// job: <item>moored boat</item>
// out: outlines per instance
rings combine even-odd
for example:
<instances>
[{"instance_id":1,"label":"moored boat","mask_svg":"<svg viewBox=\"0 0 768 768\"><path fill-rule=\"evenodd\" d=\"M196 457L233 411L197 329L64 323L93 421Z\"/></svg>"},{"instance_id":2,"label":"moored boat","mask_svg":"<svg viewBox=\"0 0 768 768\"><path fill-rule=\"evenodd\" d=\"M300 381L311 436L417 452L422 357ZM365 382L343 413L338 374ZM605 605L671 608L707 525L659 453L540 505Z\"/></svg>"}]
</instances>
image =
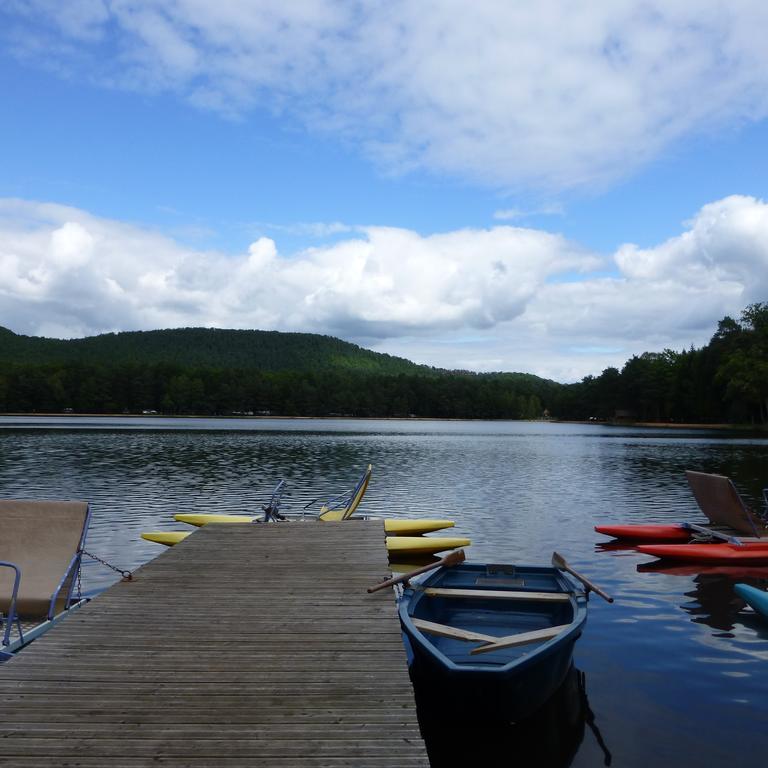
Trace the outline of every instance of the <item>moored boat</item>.
<instances>
[{"instance_id":1,"label":"moored boat","mask_svg":"<svg viewBox=\"0 0 768 768\"><path fill-rule=\"evenodd\" d=\"M768 593L750 585L739 583L733 586L735 593L745 601L751 607L764 618L768 619Z\"/></svg>"},{"instance_id":2,"label":"moored boat","mask_svg":"<svg viewBox=\"0 0 768 768\"><path fill-rule=\"evenodd\" d=\"M162 544L166 546L173 546L185 540L188 536L192 535L193 531L150 531L140 533L142 539L155 543Z\"/></svg>"},{"instance_id":3,"label":"moored boat","mask_svg":"<svg viewBox=\"0 0 768 768\"><path fill-rule=\"evenodd\" d=\"M404 590L399 606L400 619L410 652L412 676L416 685L428 683L435 700L444 702L447 709L455 711L458 701L462 712L471 710L475 716L514 721L525 717L538 709L561 684L571 664L574 644L582 632L587 616L587 593L557 567L462 563L454 566L436 569L423 581Z\"/></svg>"},{"instance_id":4,"label":"moored boat","mask_svg":"<svg viewBox=\"0 0 768 768\"><path fill-rule=\"evenodd\" d=\"M383 518L386 535L397 535L414 536L454 527L454 521L445 519L423 518ZM238 524L258 522L261 518L256 516L200 513L179 513L174 515L175 520L198 527L209 524ZM360 516L355 519L379 519L366 516ZM293 518L287 516L289 520ZM297 519L302 520L299 516Z\"/></svg>"},{"instance_id":5,"label":"moored boat","mask_svg":"<svg viewBox=\"0 0 768 768\"><path fill-rule=\"evenodd\" d=\"M642 553L663 559L710 564L768 564L768 543L755 542L747 543L661 544L640 545L636 548Z\"/></svg>"},{"instance_id":6,"label":"moored boat","mask_svg":"<svg viewBox=\"0 0 768 768\"><path fill-rule=\"evenodd\" d=\"M459 537L417 536L386 536L385 541L387 551L391 557L410 557L414 555L428 555L469 546L471 542L469 538Z\"/></svg>"},{"instance_id":7,"label":"moored boat","mask_svg":"<svg viewBox=\"0 0 768 768\"><path fill-rule=\"evenodd\" d=\"M652 561L638 564L635 569L640 573L653 573L674 576L695 576L724 577L734 583L746 579L768 579L768 566L748 563L703 564L658 559Z\"/></svg>"},{"instance_id":8,"label":"moored boat","mask_svg":"<svg viewBox=\"0 0 768 768\"><path fill-rule=\"evenodd\" d=\"M643 542L684 542L690 540L694 532L682 524L673 524L669 525L659 524L627 524L625 525L607 525L595 526L596 532L621 540Z\"/></svg>"},{"instance_id":9,"label":"moored boat","mask_svg":"<svg viewBox=\"0 0 768 768\"><path fill-rule=\"evenodd\" d=\"M768 542L768 527L763 519L746 505L731 480L725 476L686 470L685 475L697 504L708 520L706 524L684 522L668 524L615 524L595 526L595 531L622 541L632 542L659 543L686 542L693 539L710 538L732 540L737 536L744 542ZM763 494L768 504L768 489L764 489Z\"/></svg>"}]
</instances>

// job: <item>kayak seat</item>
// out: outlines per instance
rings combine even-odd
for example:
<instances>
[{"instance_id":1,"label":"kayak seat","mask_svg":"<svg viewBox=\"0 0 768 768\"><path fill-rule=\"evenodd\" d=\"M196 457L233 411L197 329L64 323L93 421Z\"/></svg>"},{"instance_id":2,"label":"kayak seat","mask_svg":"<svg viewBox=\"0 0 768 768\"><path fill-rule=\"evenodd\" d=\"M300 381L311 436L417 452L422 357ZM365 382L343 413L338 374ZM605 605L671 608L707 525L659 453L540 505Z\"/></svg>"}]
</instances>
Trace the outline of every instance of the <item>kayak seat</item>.
<instances>
[{"instance_id":1,"label":"kayak seat","mask_svg":"<svg viewBox=\"0 0 768 768\"><path fill-rule=\"evenodd\" d=\"M322 521L340 521L345 520L352 516L358 507L367 489L370 479L372 471L372 466L370 463L355 487L329 500L322 506L318 515L318 519Z\"/></svg>"},{"instance_id":2,"label":"kayak seat","mask_svg":"<svg viewBox=\"0 0 768 768\"><path fill-rule=\"evenodd\" d=\"M761 538L768 537L768 528L762 518L745 504L731 480L726 476L686 470L685 474L695 499L700 509L713 525L726 527L740 534Z\"/></svg>"},{"instance_id":3,"label":"kayak seat","mask_svg":"<svg viewBox=\"0 0 768 768\"><path fill-rule=\"evenodd\" d=\"M85 502L73 501L0 500L0 621L0 642L5 646L9 645L11 627L23 620L47 620L69 607L81 561L82 553L90 517L89 505Z\"/></svg>"}]
</instances>

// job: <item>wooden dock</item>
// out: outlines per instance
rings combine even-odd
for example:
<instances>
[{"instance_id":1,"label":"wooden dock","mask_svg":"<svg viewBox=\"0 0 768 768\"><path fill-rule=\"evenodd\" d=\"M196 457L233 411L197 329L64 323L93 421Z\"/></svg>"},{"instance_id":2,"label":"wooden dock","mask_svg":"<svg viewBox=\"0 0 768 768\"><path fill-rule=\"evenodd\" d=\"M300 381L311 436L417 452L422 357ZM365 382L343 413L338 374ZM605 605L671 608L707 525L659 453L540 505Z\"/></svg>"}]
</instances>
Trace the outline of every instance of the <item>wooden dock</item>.
<instances>
[{"instance_id":1,"label":"wooden dock","mask_svg":"<svg viewBox=\"0 0 768 768\"><path fill-rule=\"evenodd\" d=\"M115 585L0 667L0 766L41 766L181 766L226 768L230 766L385 767L429 766L418 724L394 600L390 591L368 595L365 588L389 574L382 521L347 522L207 526L138 570L133 581Z\"/></svg>"}]
</instances>

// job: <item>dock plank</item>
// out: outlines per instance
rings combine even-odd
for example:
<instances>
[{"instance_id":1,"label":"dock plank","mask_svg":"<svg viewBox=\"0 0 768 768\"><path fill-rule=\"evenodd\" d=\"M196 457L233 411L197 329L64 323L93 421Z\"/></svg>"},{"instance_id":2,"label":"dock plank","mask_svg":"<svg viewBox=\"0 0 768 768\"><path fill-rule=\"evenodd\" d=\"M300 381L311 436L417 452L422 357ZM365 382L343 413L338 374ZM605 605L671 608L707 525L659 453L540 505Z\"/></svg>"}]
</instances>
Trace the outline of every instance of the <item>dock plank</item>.
<instances>
[{"instance_id":1,"label":"dock plank","mask_svg":"<svg viewBox=\"0 0 768 768\"><path fill-rule=\"evenodd\" d=\"M0 667L0 763L8 768L43 766L239 766L416 768L430 765L420 733L395 604L388 595L368 596L366 588L389 575L382 521L348 521L341 523L225 526L206 526L137 571L132 582L118 583Z\"/></svg>"}]
</instances>

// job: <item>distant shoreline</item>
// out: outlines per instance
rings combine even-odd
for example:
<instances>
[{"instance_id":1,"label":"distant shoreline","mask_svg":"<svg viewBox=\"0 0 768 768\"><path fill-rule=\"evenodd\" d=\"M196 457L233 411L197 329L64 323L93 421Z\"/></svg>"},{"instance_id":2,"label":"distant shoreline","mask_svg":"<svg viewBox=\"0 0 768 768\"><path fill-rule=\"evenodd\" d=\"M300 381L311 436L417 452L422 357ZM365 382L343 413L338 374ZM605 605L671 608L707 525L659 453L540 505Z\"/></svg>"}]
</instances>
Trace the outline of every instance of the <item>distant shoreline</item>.
<instances>
[{"instance_id":1,"label":"distant shoreline","mask_svg":"<svg viewBox=\"0 0 768 768\"><path fill-rule=\"evenodd\" d=\"M590 424L595 424L613 427L635 427L652 428L675 429L690 429L736 431L764 431L768 429L768 425L735 424L721 423L656 422L632 421L585 421L555 420L559 423Z\"/></svg>"},{"instance_id":2,"label":"distant shoreline","mask_svg":"<svg viewBox=\"0 0 768 768\"><path fill-rule=\"evenodd\" d=\"M588 422L568 422L564 420L560 422L554 419L495 419L479 418L475 419L451 417L428 417L394 416L390 417L374 416L358 416L342 415L326 416L250 415L235 415L229 414L221 415L199 414L168 414L156 413L152 414L122 413L72 413L50 412L43 413L37 412L32 413L16 412L0 413L0 418L9 417L40 418L113 418L136 419L186 419L190 418L207 419L238 420L310 420L327 421L336 420L359 421L441 421L464 422L486 421L501 422L552 423L590 423Z\"/></svg>"},{"instance_id":3,"label":"distant shoreline","mask_svg":"<svg viewBox=\"0 0 768 768\"><path fill-rule=\"evenodd\" d=\"M698 423L681 423L649 422L632 422L632 426L636 426L674 429L678 428L691 429L722 429L726 430L731 429L760 429L760 427L755 427L748 425L738 425L723 423L704 424Z\"/></svg>"},{"instance_id":4,"label":"distant shoreline","mask_svg":"<svg viewBox=\"0 0 768 768\"><path fill-rule=\"evenodd\" d=\"M422 417L400 416L393 417L371 416L360 417L343 415L325 416L249 415L167 414L109 413L9 412L0 414L0 418L8 417L27 418L110 418L133 419L212 419L235 420L307 420L328 421L337 420L360 421L398 421L429 422L438 421L461 422L476 422L480 421L595 425L611 427L718 430L723 431L745 431L762 432L768 430L768 425L709 423L606 421L543 419L478 419L439 417Z\"/></svg>"}]
</instances>

